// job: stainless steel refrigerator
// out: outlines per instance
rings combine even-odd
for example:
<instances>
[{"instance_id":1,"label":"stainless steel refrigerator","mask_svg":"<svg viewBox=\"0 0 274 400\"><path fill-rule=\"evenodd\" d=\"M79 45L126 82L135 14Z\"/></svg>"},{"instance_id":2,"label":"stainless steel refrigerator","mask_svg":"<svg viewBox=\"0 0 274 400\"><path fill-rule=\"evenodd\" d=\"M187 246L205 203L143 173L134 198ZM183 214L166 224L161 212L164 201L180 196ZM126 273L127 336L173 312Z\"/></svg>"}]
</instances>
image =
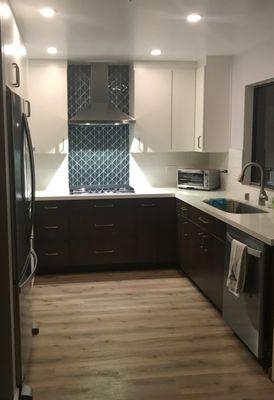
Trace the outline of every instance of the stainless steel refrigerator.
<instances>
[{"instance_id":1,"label":"stainless steel refrigerator","mask_svg":"<svg viewBox=\"0 0 274 400\"><path fill-rule=\"evenodd\" d=\"M26 104L22 98L7 88L7 119L9 144L10 180L10 196L11 200L12 240L13 278L15 313L15 326L16 370L17 384L21 392L21 398L31 398L31 391L25 384L25 379L30 358L31 346L33 332L32 303L32 289L37 263L37 258L33 248L34 204L35 206L35 179L33 150L28 122L28 118L24 110Z\"/></svg>"}]
</instances>

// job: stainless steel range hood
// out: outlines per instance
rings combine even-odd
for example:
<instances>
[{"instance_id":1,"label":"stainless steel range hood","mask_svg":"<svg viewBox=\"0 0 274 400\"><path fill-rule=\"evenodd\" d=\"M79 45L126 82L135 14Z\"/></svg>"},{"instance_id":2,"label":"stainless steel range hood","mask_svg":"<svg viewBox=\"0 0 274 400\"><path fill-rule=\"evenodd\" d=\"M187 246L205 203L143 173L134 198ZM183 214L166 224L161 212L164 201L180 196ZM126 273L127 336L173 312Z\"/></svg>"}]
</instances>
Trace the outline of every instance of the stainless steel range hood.
<instances>
[{"instance_id":1,"label":"stainless steel range hood","mask_svg":"<svg viewBox=\"0 0 274 400\"><path fill-rule=\"evenodd\" d=\"M69 125L89 125L108 124L115 125L135 123L135 119L129 115L121 111L114 106L112 104L109 99L108 92L108 65L101 63L93 63L91 70L91 87L92 97L91 104L83 110L79 112L69 120Z\"/></svg>"}]
</instances>

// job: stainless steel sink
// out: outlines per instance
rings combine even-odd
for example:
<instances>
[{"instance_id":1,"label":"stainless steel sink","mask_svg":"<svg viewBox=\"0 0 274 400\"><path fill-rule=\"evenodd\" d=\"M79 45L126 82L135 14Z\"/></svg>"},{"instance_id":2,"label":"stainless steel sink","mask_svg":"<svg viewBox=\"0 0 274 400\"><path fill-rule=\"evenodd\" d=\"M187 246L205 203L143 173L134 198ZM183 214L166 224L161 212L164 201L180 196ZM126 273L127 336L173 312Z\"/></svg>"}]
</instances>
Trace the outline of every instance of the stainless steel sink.
<instances>
[{"instance_id":1,"label":"stainless steel sink","mask_svg":"<svg viewBox=\"0 0 274 400\"><path fill-rule=\"evenodd\" d=\"M211 198L213 199L204 200L203 202L223 211L230 213L239 214L247 214L266 213L268 212L258 208L245 203L240 202L236 200L224 198Z\"/></svg>"}]
</instances>

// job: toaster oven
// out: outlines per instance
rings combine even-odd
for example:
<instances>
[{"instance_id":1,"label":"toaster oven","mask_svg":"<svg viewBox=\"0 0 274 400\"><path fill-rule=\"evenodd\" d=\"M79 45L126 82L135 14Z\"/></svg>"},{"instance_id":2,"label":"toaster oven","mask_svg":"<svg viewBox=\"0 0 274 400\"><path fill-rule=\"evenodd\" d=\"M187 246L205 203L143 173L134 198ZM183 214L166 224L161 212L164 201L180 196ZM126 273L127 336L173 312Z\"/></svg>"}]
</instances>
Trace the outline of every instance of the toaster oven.
<instances>
[{"instance_id":1,"label":"toaster oven","mask_svg":"<svg viewBox=\"0 0 274 400\"><path fill-rule=\"evenodd\" d=\"M185 189L207 190L211 190L216 189L220 187L220 170L204 169L193 169L187 168L185 169L178 169L177 176L177 184L178 188Z\"/></svg>"}]
</instances>

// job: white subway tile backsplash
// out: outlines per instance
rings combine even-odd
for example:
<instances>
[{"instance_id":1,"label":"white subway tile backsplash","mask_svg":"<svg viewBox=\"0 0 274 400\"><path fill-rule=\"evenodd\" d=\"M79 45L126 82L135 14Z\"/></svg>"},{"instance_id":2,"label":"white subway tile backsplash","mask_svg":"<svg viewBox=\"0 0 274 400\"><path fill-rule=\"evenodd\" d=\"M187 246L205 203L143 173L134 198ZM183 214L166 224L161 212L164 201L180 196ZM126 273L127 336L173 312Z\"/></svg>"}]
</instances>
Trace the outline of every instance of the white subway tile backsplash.
<instances>
[{"instance_id":1,"label":"white subway tile backsplash","mask_svg":"<svg viewBox=\"0 0 274 400\"><path fill-rule=\"evenodd\" d=\"M139 185L146 185L146 184L157 187L173 187L177 186L177 169L181 167L190 168L209 168L209 154L205 153L194 153L196 152L180 153L156 153L134 154L131 155L130 168L130 184L135 187L139 187Z\"/></svg>"}]
</instances>

